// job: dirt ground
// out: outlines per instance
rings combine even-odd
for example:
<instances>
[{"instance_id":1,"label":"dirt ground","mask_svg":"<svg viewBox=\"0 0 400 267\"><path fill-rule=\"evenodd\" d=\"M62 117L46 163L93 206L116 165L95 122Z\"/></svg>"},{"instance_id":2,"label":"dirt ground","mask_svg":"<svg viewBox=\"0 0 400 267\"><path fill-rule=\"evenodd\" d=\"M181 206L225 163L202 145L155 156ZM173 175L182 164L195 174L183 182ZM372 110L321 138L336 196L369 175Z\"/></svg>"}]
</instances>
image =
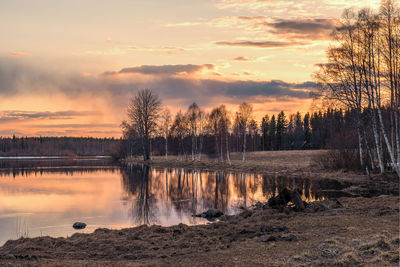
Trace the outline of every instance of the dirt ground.
<instances>
[{"instance_id":1,"label":"dirt ground","mask_svg":"<svg viewBox=\"0 0 400 267\"><path fill-rule=\"evenodd\" d=\"M235 216L224 216L221 221L206 225L193 226L179 225L171 227L151 226L141 226L134 228L119 230L98 229L93 234L75 234L69 238L52 238L48 237L24 238L14 241L8 241L0 250L1 264L28 264L40 266L134 266L144 265L195 266L307 266L311 265L320 266L399 266L399 196L383 196L373 198L343 198L339 199L343 207L314 212L315 211L282 213L276 210L254 207Z\"/></svg>"},{"instance_id":2,"label":"dirt ground","mask_svg":"<svg viewBox=\"0 0 400 267\"><path fill-rule=\"evenodd\" d=\"M325 208L316 208L319 204L312 204L301 213L287 210L283 212L265 207L262 203L244 210L241 214L233 216L224 216L217 222L194 226L178 225L170 227L152 226L142 226L120 230L98 229L92 234L75 234L68 238L53 238L49 237L23 238L7 242L0 250L0 266L234 266L399 266L399 212L398 179L384 176L366 176L358 173L328 172L322 170L312 164L312 157L321 152L292 151L294 152L249 153L247 163L240 168L240 154L233 155L233 170L249 171L282 172L292 175L313 175L314 179L328 177L352 182L356 188L370 192L377 188L386 187L391 190L389 194L385 194L378 190L370 197L343 198L323 202ZM190 163L177 161L173 164L157 157L152 161L153 166L162 166L167 163L171 167ZM204 168L211 169L219 166L210 159L202 163Z\"/></svg>"}]
</instances>

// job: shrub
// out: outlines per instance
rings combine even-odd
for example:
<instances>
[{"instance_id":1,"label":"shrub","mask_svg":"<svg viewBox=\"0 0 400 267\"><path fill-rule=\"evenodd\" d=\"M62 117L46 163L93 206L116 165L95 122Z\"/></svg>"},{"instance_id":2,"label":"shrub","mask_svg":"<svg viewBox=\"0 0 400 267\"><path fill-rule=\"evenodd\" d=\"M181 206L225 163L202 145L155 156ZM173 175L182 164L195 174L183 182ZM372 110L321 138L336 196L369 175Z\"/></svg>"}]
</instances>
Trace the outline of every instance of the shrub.
<instances>
[{"instance_id":1,"label":"shrub","mask_svg":"<svg viewBox=\"0 0 400 267\"><path fill-rule=\"evenodd\" d=\"M360 170L361 166L357 149L342 149L338 150L329 150L324 154L316 156L313 160L315 164L322 168L327 169L340 170L338 169L349 170Z\"/></svg>"}]
</instances>

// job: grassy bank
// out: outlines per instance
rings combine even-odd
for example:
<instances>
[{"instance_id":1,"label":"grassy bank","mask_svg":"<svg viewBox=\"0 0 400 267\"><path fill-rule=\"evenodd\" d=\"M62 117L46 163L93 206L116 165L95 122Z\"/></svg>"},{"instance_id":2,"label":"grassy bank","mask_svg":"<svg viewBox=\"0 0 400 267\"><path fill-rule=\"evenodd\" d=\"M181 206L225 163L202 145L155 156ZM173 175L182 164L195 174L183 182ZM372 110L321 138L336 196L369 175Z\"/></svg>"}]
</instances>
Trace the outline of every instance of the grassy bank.
<instances>
[{"instance_id":1,"label":"grassy bank","mask_svg":"<svg viewBox=\"0 0 400 267\"><path fill-rule=\"evenodd\" d=\"M369 178L360 172L345 172L342 170L328 170L321 167L316 159L326 156L328 150L293 150L289 151L272 151L250 152L246 153L246 161L242 163L242 154L237 152L231 153L231 166L226 162L220 163L217 159L208 157L203 155L200 161L192 161L190 154L184 159L179 159L175 156L169 156L167 161L164 156L154 156L151 160L144 162L141 157L127 158L122 161L126 162L141 164L146 164L150 166L169 168L173 167L184 168L193 168L205 170L217 171L221 170L242 172L285 175L298 177L320 179L324 178L333 179L337 179L343 181L348 181L363 182ZM378 175L373 175L370 177L375 177Z\"/></svg>"},{"instance_id":2,"label":"grassy bank","mask_svg":"<svg viewBox=\"0 0 400 267\"><path fill-rule=\"evenodd\" d=\"M119 230L97 229L93 234L75 234L68 238L37 237L32 239L24 238L14 241L8 241L0 250L0 263L29 264L48 266L208 266L306 266L314 265L325 266L398 266L399 260L399 221L398 196L384 196L373 198L340 198L342 207L319 211L282 213L271 209L256 208L244 211L241 215L223 217L221 221L213 224L193 226L179 225L170 227L152 226L142 226Z\"/></svg>"}]
</instances>

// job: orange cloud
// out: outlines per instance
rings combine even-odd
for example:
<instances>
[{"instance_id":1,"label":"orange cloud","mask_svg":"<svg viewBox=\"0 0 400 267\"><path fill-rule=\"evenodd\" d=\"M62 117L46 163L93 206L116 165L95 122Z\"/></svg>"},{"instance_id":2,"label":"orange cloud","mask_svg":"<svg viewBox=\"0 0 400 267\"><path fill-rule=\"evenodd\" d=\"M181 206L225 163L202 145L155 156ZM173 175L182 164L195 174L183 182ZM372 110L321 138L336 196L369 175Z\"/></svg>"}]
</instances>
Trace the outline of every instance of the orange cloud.
<instances>
[{"instance_id":1,"label":"orange cloud","mask_svg":"<svg viewBox=\"0 0 400 267\"><path fill-rule=\"evenodd\" d=\"M23 52L14 52L10 53L10 56L15 57L24 57L29 56L27 53Z\"/></svg>"}]
</instances>

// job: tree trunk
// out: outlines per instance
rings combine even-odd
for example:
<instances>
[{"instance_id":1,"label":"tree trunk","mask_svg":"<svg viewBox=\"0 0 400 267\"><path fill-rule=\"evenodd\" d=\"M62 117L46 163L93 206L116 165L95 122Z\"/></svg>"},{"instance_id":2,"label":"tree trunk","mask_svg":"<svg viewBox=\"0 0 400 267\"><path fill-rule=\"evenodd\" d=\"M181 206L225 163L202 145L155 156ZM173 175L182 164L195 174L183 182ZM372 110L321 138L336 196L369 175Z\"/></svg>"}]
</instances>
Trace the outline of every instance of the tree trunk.
<instances>
[{"instance_id":1,"label":"tree trunk","mask_svg":"<svg viewBox=\"0 0 400 267\"><path fill-rule=\"evenodd\" d=\"M220 154L219 145L219 144L217 135L216 133L215 138L216 145L218 156L219 162L221 158Z\"/></svg>"},{"instance_id":2,"label":"tree trunk","mask_svg":"<svg viewBox=\"0 0 400 267\"><path fill-rule=\"evenodd\" d=\"M146 147L146 141L144 136L141 137L142 141L143 157L144 161L147 161L148 159L148 157Z\"/></svg>"},{"instance_id":3,"label":"tree trunk","mask_svg":"<svg viewBox=\"0 0 400 267\"><path fill-rule=\"evenodd\" d=\"M224 162L223 153L224 155L223 150L223 136L221 133L220 138L220 143L221 141L220 146L221 163L222 162Z\"/></svg>"},{"instance_id":4,"label":"tree trunk","mask_svg":"<svg viewBox=\"0 0 400 267\"><path fill-rule=\"evenodd\" d=\"M376 114L375 110L371 110L372 112L372 125L374 138L377 154L379 167L380 169L380 173L384 173L384 169L385 171L382 155L382 147L380 142L379 141L379 136L377 126Z\"/></svg>"},{"instance_id":5,"label":"tree trunk","mask_svg":"<svg viewBox=\"0 0 400 267\"><path fill-rule=\"evenodd\" d=\"M168 159L168 136L166 136L165 145L165 157L167 161Z\"/></svg>"},{"instance_id":6,"label":"tree trunk","mask_svg":"<svg viewBox=\"0 0 400 267\"><path fill-rule=\"evenodd\" d=\"M243 136L243 148L242 157L242 161L245 162L246 152L246 124L242 127L244 127Z\"/></svg>"},{"instance_id":7,"label":"tree trunk","mask_svg":"<svg viewBox=\"0 0 400 267\"><path fill-rule=\"evenodd\" d=\"M151 137L149 140L149 150L148 155L149 153L149 159L152 159L152 148Z\"/></svg>"},{"instance_id":8,"label":"tree trunk","mask_svg":"<svg viewBox=\"0 0 400 267\"><path fill-rule=\"evenodd\" d=\"M226 146L227 160L230 167L231 165L230 157L229 148L229 142L228 137L229 139L229 134L227 130L226 132Z\"/></svg>"},{"instance_id":9,"label":"tree trunk","mask_svg":"<svg viewBox=\"0 0 400 267\"><path fill-rule=\"evenodd\" d=\"M368 139L367 141L365 129L363 126L364 139L364 141L367 151L368 155L370 159L371 165L371 169L374 170L375 170L376 166L375 167L374 157L369 146Z\"/></svg>"},{"instance_id":10,"label":"tree trunk","mask_svg":"<svg viewBox=\"0 0 400 267\"><path fill-rule=\"evenodd\" d=\"M400 124L399 126L400 122L399 114L398 110L394 112L395 114L395 131L396 139L397 157L397 164L399 168L400 166Z\"/></svg>"},{"instance_id":11,"label":"tree trunk","mask_svg":"<svg viewBox=\"0 0 400 267\"><path fill-rule=\"evenodd\" d=\"M203 144L203 135L200 135L199 140L199 146L198 157L198 161L202 160L201 159L201 156Z\"/></svg>"},{"instance_id":12,"label":"tree trunk","mask_svg":"<svg viewBox=\"0 0 400 267\"><path fill-rule=\"evenodd\" d=\"M195 138L193 134L191 139L192 141L191 151L192 161L194 161L194 149L195 139L194 141Z\"/></svg>"},{"instance_id":13,"label":"tree trunk","mask_svg":"<svg viewBox=\"0 0 400 267\"><path fill-rule=\"evenodd\" d=\"M380 123L381 129L386 145L391 161L393 169L394 169L400 179L400 168L397 164L396 160L395 160L393 152L391 148L391 145L389 141L388 137L386 133L384 124L380 108L378 106L378 115Z\"/></svg>"},{"instance_id":14,"label":"tree trunk","mask_svg":"<svg viewBox=\"0 0 400 267\"><path fill-rule=\"evenodd\" d=\"M359 153L361 169L363 170L365 165L364 162L363 154L362 141L363 141L362 138L361 130L359 124L357 128L358 140Z\"/></svg>"}]
</instances>

